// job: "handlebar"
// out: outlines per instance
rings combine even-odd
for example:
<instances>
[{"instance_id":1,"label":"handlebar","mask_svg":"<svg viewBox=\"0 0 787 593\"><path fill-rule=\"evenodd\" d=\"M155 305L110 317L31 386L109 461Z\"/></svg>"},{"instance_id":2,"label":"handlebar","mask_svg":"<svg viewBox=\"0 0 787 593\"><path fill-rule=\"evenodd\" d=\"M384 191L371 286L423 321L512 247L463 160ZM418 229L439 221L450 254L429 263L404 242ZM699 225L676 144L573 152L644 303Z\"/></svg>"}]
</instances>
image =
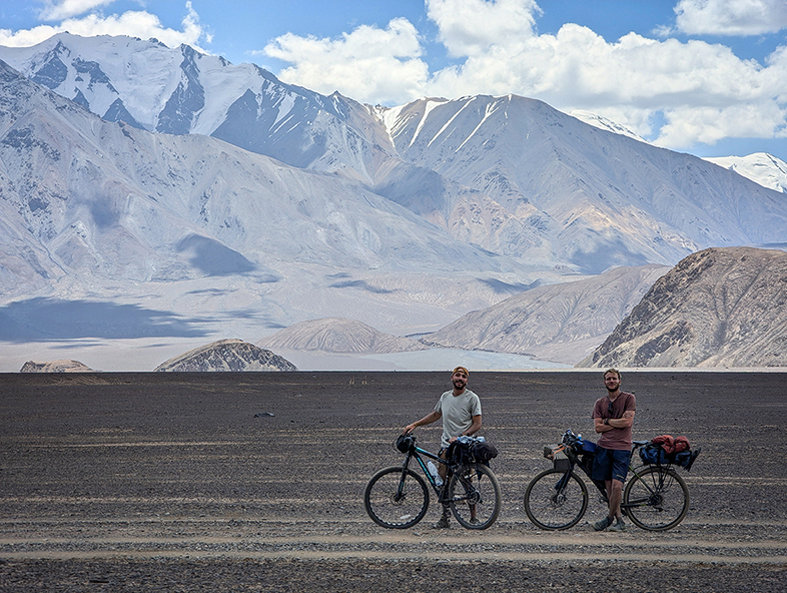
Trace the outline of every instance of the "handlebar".
<instances>
[{"instance_id":1,"label":"handlebar","mask_svg":"<svg viewBox=\"0 0 787 593\"><path fill-rule=\"evenodd\" d=\"M569 446L573 446L577 444L582 441L582 434L577 435L569 428L564 434L561 440L561 444L564 444Z\"/></svg>"}]
</instances>

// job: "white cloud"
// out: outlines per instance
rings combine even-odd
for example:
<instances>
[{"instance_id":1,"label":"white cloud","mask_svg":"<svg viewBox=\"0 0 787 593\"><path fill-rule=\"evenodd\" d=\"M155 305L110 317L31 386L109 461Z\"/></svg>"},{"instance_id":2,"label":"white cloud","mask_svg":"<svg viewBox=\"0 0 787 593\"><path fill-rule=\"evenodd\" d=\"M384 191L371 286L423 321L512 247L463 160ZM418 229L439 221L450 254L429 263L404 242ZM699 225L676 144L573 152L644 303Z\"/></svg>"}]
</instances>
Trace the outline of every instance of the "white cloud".
<instances>
[{"instance_id":1,"label":"white cloud","mask_svg":"<svg viewBox=\"0 0 787 593\"><path fill-rule=\"evenodd\" d=\"M422 51L417 31L409 21L401 17L390 21L385 29L363 25L337 39L302 37L289 33L277 38L263 49L265 55L294 64L280 72L278 76L284 81L306 87L327 94L337 90L357 100L372 103L385 101L404 102L421 95L428 75L427 65L420 58Z\"/></svg>"},{"instance_id":2,"label":"white cloud","mask_svg":"<svg viewBox=\"0 0 787 593\"><path fill-rule=\"evenodd\" d=\"M79 15L99 7L108 5L116 0L47 0L44 5L39 14L40 18L47 21L61 20Z\"/></svg>"},{"instance_id":3,"label":"white cloud","mask_svg":"<svg viewBox=\"0 0 787 593\"><path fill-rule=\"evenodd\" d=\"M535 22L534 13L542 13L535 0L426 0L427 16L437 24L439 31L439 39L453 56L468 56L478 54L497 44L502 40L513 38L524 38L532 36Z\"/></svg>"},{"instance_id":4,"label":"white cloud","mask_svg":"<svg viewBox=\"0 0 787 593\"><path fill-rule=\"evenodd\" d=\"M784 126L787 111L779 108L773 101L746 104L735 104L721 107L701 106L683 106L665 112L667 122L660 131L656 144L671 148L688 146L686 139L711 145L722 139L730 137L746 138L759 136L761 130L773 130L773 137L787 138L787 130ZM781 121L781 127L777 126Z\"/></svg>"},{"instance_id":5,"label":"white cloud","mask_svg":"<svg viewBox=\"0 0 787 593\"><path fill-rule=\"evenodd\" d=\"M97 14L90 14L80 18L69 18L55 25L41 25L30 29L14 31L0 28L0 45L12 47L23 47L37 44L57 33L67 31L73 34L84 36L109 35L126 35L145 39L154 37L166 45L176 47L183 43L199 49L199 43L202 38L210 43L210 39L199 22L199 16L193 9L190 2L186 2L187 13L182 22L183 28L180 30L164 27L156 15L143 11L128 11L119 15L102 16Z\"/></svg>"},{"instance_id":6,"label":"white cloud","mask_svg":"<svg viewBox=\"0 0 787 593\"><path fill-rule=\"evenodd\" d=\"M676 23L678 30L691 35L757 35L777 32L787 27L787 3L783 0L680 0L674 10L677 16Z\"/></svg>"}]
</instances>

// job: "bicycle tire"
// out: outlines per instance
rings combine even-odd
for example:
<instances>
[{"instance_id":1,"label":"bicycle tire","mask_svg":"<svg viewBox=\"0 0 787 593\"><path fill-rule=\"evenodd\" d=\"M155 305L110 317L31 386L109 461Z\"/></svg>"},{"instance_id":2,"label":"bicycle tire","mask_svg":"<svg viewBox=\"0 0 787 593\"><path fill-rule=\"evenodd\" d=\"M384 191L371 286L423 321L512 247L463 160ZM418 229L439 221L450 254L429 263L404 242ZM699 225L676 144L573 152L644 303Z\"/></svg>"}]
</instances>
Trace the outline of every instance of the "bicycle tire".
<instances>
[{"instance_id":1,"label":"bicycle tire","mask_svg":"<svg viewBox=\"0 0 787 593\"><path fill-rule=\"evenodd\" d=\"M583 480L575 473L552 468L542 472L532 479L526 489L524 496L524 509L530 521L543 530L564 530L575 526L582 518L587 510L589 499L588 489ZM562 481L566 483L560 488Z\"/></svg>"},{"instance_id":2,"label":"bicycle tire","mask_svg":"<svg viewBox=\"0 0 787 593\"><path fill-rule=\"evenodd\" d=\"M684 518L688 511L690 499L688 489L684 481L673 469L654 466L634 474L633 478L627 483L624 491L622 509L635 525L649 531L663 531L671 529L678 525Z\"/></svg>"},{"instance_id":3,"label":"bicycle tire","mask_svg":"<svg viewBox=\"0 0 787 593\"><path fill-rule=\"evenodd\" d=\"M449 482L447 494L452 514L460 524L467 529L480 530L486 529L494 523L499 515L501 504L501 497L499 483L493 471L485 465L481 464L464 465L453 473Z\"/></svg>"},{"instance_id":4,"label":"bicycle tire","mask_svg":"<svg viewBox=\"0 0 787 593\"><path fill-rule=\"evenodd\" d=\"M427 486L423 478L410 469L404 469L400 466L381 469L371 478L366 487L364 495L364 505L369 516L377 524L388 529L407 529L418 523L426 514L429 504L429 494Z\"/></svg>"}]
</instances>

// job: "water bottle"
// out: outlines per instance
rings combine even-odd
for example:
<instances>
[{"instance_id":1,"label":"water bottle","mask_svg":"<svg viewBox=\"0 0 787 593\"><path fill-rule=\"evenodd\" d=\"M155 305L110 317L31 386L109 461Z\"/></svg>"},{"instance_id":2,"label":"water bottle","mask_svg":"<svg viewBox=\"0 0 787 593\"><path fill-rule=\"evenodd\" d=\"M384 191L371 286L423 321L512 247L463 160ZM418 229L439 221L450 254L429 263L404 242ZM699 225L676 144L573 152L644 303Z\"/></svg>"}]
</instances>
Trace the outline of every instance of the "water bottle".
<instances>
[{"instance_id":1,"label":"water bottle","mask_svg":"<svg viewBox=\"0 0 787 593\"><path fill-rule=\"evenodd\" d=\"M427 467L430 473L433 477L437 486L439 487L442 486L443 482L434 463L431 461L427 461Z\"/></svg>"}]
</instances>

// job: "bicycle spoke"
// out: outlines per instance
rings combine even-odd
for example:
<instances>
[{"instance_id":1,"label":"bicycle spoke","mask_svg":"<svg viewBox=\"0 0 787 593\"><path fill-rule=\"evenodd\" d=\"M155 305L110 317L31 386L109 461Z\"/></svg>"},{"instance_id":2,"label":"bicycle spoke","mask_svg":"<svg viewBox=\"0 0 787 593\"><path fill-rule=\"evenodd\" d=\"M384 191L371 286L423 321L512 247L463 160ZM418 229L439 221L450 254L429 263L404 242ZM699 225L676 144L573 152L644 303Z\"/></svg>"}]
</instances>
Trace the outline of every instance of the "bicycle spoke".
<instances>
[{"instance_id":1,"label":"bicycle spoke","mask_svg":"<svg viewBox=\"0 0 787 593\"><path fill-rule=\"evenodd\" d=\"M403 472L402 467L392 467L380 471L372 478L367 486L364 497L365 508L370 517L378 524L384 527L402 529L413 526L421 520L428 509L429 497L426 485L422 478L409 469Z\"/></svg>"},{"instance_id":2,"label":"bicycle spoke","mask_svg":"<svg viewBox=\"0 0 787 593\"><path fill-rule=\"evenodd\" d=\"M625 487L622 507L633 523L644 529L657 531L671 529L681 522L688 510L689 498L688 490L682 479L674 471L659 467L652 467L636 474Z\"/></svg>"},{"instance_id":3,"label":"bicycle spoke","mask_svg":"<svg viewBox=\"0 0 787 593\"><path fill-rule=\"evenodd\" d=\"M500 507L500 492L496 477L490 469L482 464L474 466L466 466L454 474L449 482L448 499L453 513L458 522L465 527L471 529L484 529L492 525L498 516Z\"/></svg>"},{"instance_id":4,"label":"bicycle spoke","mask_svg":"<svg viewBox=\"0 0 787 593\"><path fill-rule=\"evenodd\" d=\"M530 520L541 529L552 530L558 530L567 529L577 524L585 513L588 503L588 494L586 485L575 474L552 469L543 472L534 478L527 487L524 499L525 510Z\"/></svg>"}]
</instances>

